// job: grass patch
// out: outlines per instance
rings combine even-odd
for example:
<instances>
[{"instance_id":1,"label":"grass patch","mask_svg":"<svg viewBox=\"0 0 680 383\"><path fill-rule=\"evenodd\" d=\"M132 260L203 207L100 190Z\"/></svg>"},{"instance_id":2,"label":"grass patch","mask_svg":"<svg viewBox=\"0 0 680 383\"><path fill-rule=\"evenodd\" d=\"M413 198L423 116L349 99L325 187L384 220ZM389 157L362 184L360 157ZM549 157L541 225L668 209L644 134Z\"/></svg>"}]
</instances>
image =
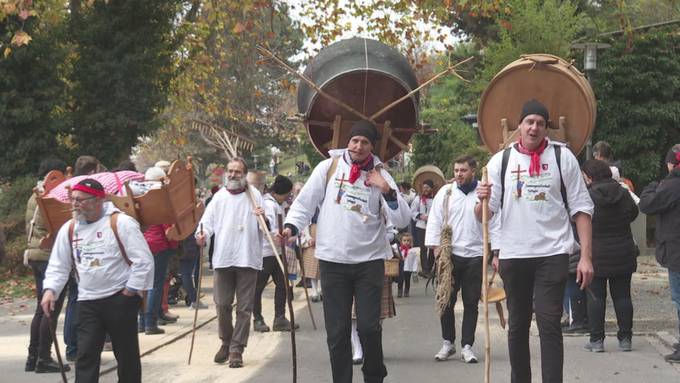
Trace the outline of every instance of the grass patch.
<instances>
[{"instance_id":1,"label":"grass patch","mask_svg":"<svg viewBox=\"0 0 680 383\"><path fill-rule=\"evenodd\" d=\"M25 268L26 272L13 272L4 268L0 268L0 280L3 287L0 291L0 302L4 303L19 298L31 297L35 295L35 284L33 276L29 269Z\"/></svg>"}]
</instances>

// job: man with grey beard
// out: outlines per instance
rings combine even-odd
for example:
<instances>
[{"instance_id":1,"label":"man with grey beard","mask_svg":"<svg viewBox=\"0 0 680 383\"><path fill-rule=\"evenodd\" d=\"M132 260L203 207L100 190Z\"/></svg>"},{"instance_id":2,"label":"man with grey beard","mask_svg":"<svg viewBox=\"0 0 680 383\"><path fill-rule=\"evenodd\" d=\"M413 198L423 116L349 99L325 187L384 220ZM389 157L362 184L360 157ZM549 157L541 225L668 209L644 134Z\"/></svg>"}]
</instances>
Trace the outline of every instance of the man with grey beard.
<instances>
[{"instance_id":1,"label":"man with grey beard","mask_svg":"<svg viewBox=\"0 0 680 383\"><path fill-rule=\"evenodd\" d=\"M93 179L84 179L73 187L71 198L74 218L62 226L56 237L45 275L41 305L46 316L57 315L54 311L56 302L72 272L78 280L78 317L76 382L97 382L99 378L101 354L106 334L110 335L118 367L118 381L135 383L142 381L137 330L137 314L142 302L141 293L153 287L154 264L152 255L137 222L132 218L122 213L111 203L106 201L103 185Z\"/></svg>"},{"instance_id":2,"label":"man with grey beard","mask_svg":"<svg viewBox=\"0 0 680 383\"><path fill-rule=\"evenodd\" d=\"M214 358L215 363L223 363L229 360L229 368L243 367L242 355L247 343L250 327L250 319L253 309L258 271L262 269L262 233L258 230L257 215L264 215L262 196L258 190L246 183L247 165L243 159L237 157L230 160L227 166L227 181L224 188L215 193L200 222L195 236L199 246L206 246L206 239L215 234L213 259L214 279L214 301L216 305L218 317L219 334L222 344ZM235 297L236 299L236 323L232 323L232 310ZM255 203L250 203L249 192L252 196Z\"/></svg>"}]
</instances>

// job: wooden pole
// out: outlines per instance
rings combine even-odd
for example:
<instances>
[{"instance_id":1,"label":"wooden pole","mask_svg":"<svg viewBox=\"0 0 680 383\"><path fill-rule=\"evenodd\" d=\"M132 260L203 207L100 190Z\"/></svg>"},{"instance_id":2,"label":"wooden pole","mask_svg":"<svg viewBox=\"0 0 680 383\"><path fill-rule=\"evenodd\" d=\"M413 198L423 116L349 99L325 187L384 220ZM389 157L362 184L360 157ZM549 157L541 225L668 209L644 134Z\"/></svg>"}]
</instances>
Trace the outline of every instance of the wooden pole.
<instances>
[{"instance_id":1,"label":"wooden pole","mask_svg":"<svg viewBox=\"0 0 680 383\"><path fill-rule=\"evenodd\" d=\"M56 331L55 326L51 318L51 315L48 315L48 322L56 353L62 379L63 383L68 383L64 368L64 366L60 351L58 339L56 335Z\"/></svg>"},{"instance_id":2,"label":"wooden pole","mask_svg":"<svg viewBox=\"0 0 680 383\"><path fill-rule=\"evenodd\" d=\"M421 89L445 75L450 72L460 79L466 82L471 82L458 74L455 70L455 68L473 59L472 56L454 65L449 67L443 71L429 79L419 86L402 97L389 104L374 114L370 117L370 121L372 121L393 107L406 99L410 97Z\"/></svg>"},{"instance_id":3,"label":"wooden pole","mask_svg":"<svg viewBox=\"0 0 680 383\"><path fill-rule=\"evenodd\" d=\"M299 73L271 52L262 46L258 46L257 49L265 56L274 60L279 65L305 82L322 96L328 99L337 105L364 120L368 120L375 124L375 121L371 118L358 111L347 104L328 94L319 87L310 79Z\"/></svg>"},{"instance_id":4,"label":"wooden pole","mask_svg":"<svg viewBox=\"0 0 680 383\"><path fill-rule=\"evenodd\" d=\"M288 263L285 254L286 253L285 248L286 244L282 241L280 245L281 247L281 254L284 267L283 271L286 284L286 297L290 318L290 326L292 353L293 379L293 383L297 383L297 366L296 343L295 332L296 334L294 312L292 302L292 294L293 286L292 281L290 281L288 277L289 273ZM281 214L277 214L278 233L282 238L283 228L283 217Z\"/></svg>"},{"instance_id":5,"label":"wooden pole","mask_svg":"<svg viewBox=\"0 0 680 383\"><path fill-rule=\"evenodd\" d=\"M188 360L188 365L192 364L191 363L196 331L198 311L200 302L200 294L202 274L202 268L204 247L202 245L199 249L199 253L198 268L199 274L197 282L196 292L194 315L192 333L191 343ZM200 228L200 233L203 234L203 226L201 223ZM191 275L188 277L191 278Z\"/></svg>"},{"instance_id":6,"label":"wooden pole","mask_svg":"<svg viewBox=\"0 0 680 383\"><path fill-rule=\"evenodd\" d=\"M484 383L490 383L490 367L491 363L490 342L489 316L488 309L488 278L487 274L489 254L489 229L488 225L489 217L488 197L482 201L482 215L483 237L483 249L482 280L483 311L485 335L485 368ZM486 183L488 180L487 168L484 166L482 176L482 182Z\"/></svg>"}]
</instances>

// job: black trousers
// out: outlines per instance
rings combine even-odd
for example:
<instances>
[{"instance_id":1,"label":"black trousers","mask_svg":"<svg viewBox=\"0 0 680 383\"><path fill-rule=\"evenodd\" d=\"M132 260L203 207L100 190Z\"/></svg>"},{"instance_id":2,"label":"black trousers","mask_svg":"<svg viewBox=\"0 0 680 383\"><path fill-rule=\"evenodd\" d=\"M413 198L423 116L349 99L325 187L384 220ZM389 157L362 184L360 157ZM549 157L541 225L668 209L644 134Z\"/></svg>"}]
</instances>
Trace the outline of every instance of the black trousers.
<instances>
[{"instance_id":1,"label":"black trousers","mask_svg":"<svg viewBox=\"0 0 680 383\"><path fill-rule=\"evenodd\" d=\"M32 269L36 286L36 295L37 301L35 313L31 322L28 352L29 356L46 360L50 358L51 348L53 342L49 324L50 319L45 316L40 304L43 296L43 283L48 263L47 261L30 261L30 265ZM55 304L55 309L51 316L52 325L56 328L59 315L61 311L66 293L66 288L64 288L58 298Z\"/></svg>"},{"instance_id":2,"label":"black trousers","mask_svg":"<svg viewBox=\"0 0 680 383\"><path fill-rule=\"evenodd\" d=\"M380 305L382 294L384 278L384 260L378 260L355 264L342 264L319 260L322 289L324 293L323 308L332 373L334 383L351 383L353 368L352 364L351 333L351 315L353 298L356 303L357 329L364 353L364 361L362 369L365 383L380 383L388 373L383 362L382 337L382 328L380 322Z\"/></svg>"},{"instance_id":3,"label":"black trousers","mask_svg":"<svg viewBox=\"0 0 680 383\"><path fill-rule=\"evenodd\" d=\"M431 272L434 264L434 251L426 247L424 243L425 239L426 229L418 228L416 226L415 231L414 245L420 248L420 253L421 267L423 272L427 273Z\"/></svg>"},{"instance_id":4,"label":"black trousers","mask_svg":"<svg viewBox=\"0 0 680 383\"><path fill-rule=\"evenodd\" d=\"M118 365L117 370L119 382L133 383L141 382L141 367L139 345L137 330L137 315L142 299L137 295L131 298L119 292L109 297L95 300L79 301L78 310L78 336L76 374L76 383L83 383L98 382L102 350L106 334L110 335L114 354Z\"/></svg>"},{"instance_id":5,"label":"black trousers","mask_svg":"<svg viewBox=\"0 0 680 383\"><path fill-rule=\"evenodd\" d=\"M442 338L453 343L456 336L454 307L457 300L458 292L462 290L461 294L464 306L462 329L461 346L470 345L474 345L476 327L478 316L478 310L479 300L481 296L482 278L482 257L468 258L452 255L454 271L454 284L449 305L447 306L440 319L442 334Z\"/></svg>"},{"instance_id":6,"label":"black trousers","mask_svg":"<svg viewBox=\"0 0 680 383\"><path fill-rule=\"evenodd\" d=\"M274 255L269 257L263 257L263 263L262 270L258 271L254 305L253 310L253 319L263 319L262 314L262 294L271 275L271 277L275 285L274 306L275 310L275 317L285 316L286 292L286 281L282 271Z\"/></svg>"},{"instance_id":7,"label":"black trousers","mask_svg":"<svg viewBox=\"0 0 680 383\"><path fill-rule=\"evenodd\" d=\"M594 277L590 287L595 299L588 299L587 303L590 331L590 340L594 342L605 339L605 331L606 289L608 283L617 319L618 329L617 337L619 340L632 338L633 312L633 308L630 291L631 289L631 274L625 275L606 277Z\"/></svg>"},{"instance_id":8,"label":"black trousers","mask_svg":"<svg viewBox=\"0 0 680 383\"><path fill-rule=\"evenodd\" d=\"M542 383L561 383L563 379L563 341L561 327L562 305L568 271L568 255L561 254L552 256L520 259L501 259L499 267L507 297L507 303L509 314L508 344L511 367L511 383L531 383L531 374L529 340L529 331L534 310L539 331L541 351Z\"/></svg>"},{"instance_id":9,"label":"black trousers","mask_svg":"<svg viewBox=\"0 0 680 383\"><path fill-rule=\"evenodd\" d=\"M410 290L411 274L413 273L404 270L404 264L405 266L404 260L400 260L399 265L399 276L393 280L398 284L398 292L401 293L404 291L408 294ZM404 289L405 286L405 291Z\"/></svg>"}]
</instances>

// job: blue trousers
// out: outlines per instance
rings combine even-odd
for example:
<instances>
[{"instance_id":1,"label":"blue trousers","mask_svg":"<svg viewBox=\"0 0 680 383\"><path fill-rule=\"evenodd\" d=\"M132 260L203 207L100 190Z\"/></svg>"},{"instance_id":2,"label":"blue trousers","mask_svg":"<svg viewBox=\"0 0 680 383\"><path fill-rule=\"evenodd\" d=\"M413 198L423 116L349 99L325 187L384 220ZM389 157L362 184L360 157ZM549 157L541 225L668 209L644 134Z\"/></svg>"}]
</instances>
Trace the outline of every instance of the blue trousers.
<instances>
[{"instance_id":1,"label":"blue trousers","mask_svg":"<svg viewBox=\"0 0 680 383\"><path fill-rule=\"evenodd\" d=\"M160 312L161 304L163 293L163 287L167 274L167 269L170 257L174 254L175 250L173 249L167 249L154 254L154 278L153 289L149 291L146 310L144 314L140 316L140 327L144 327L146 329L153 328L157 326L158 313Z\"/></svg>"}]
</instances>

